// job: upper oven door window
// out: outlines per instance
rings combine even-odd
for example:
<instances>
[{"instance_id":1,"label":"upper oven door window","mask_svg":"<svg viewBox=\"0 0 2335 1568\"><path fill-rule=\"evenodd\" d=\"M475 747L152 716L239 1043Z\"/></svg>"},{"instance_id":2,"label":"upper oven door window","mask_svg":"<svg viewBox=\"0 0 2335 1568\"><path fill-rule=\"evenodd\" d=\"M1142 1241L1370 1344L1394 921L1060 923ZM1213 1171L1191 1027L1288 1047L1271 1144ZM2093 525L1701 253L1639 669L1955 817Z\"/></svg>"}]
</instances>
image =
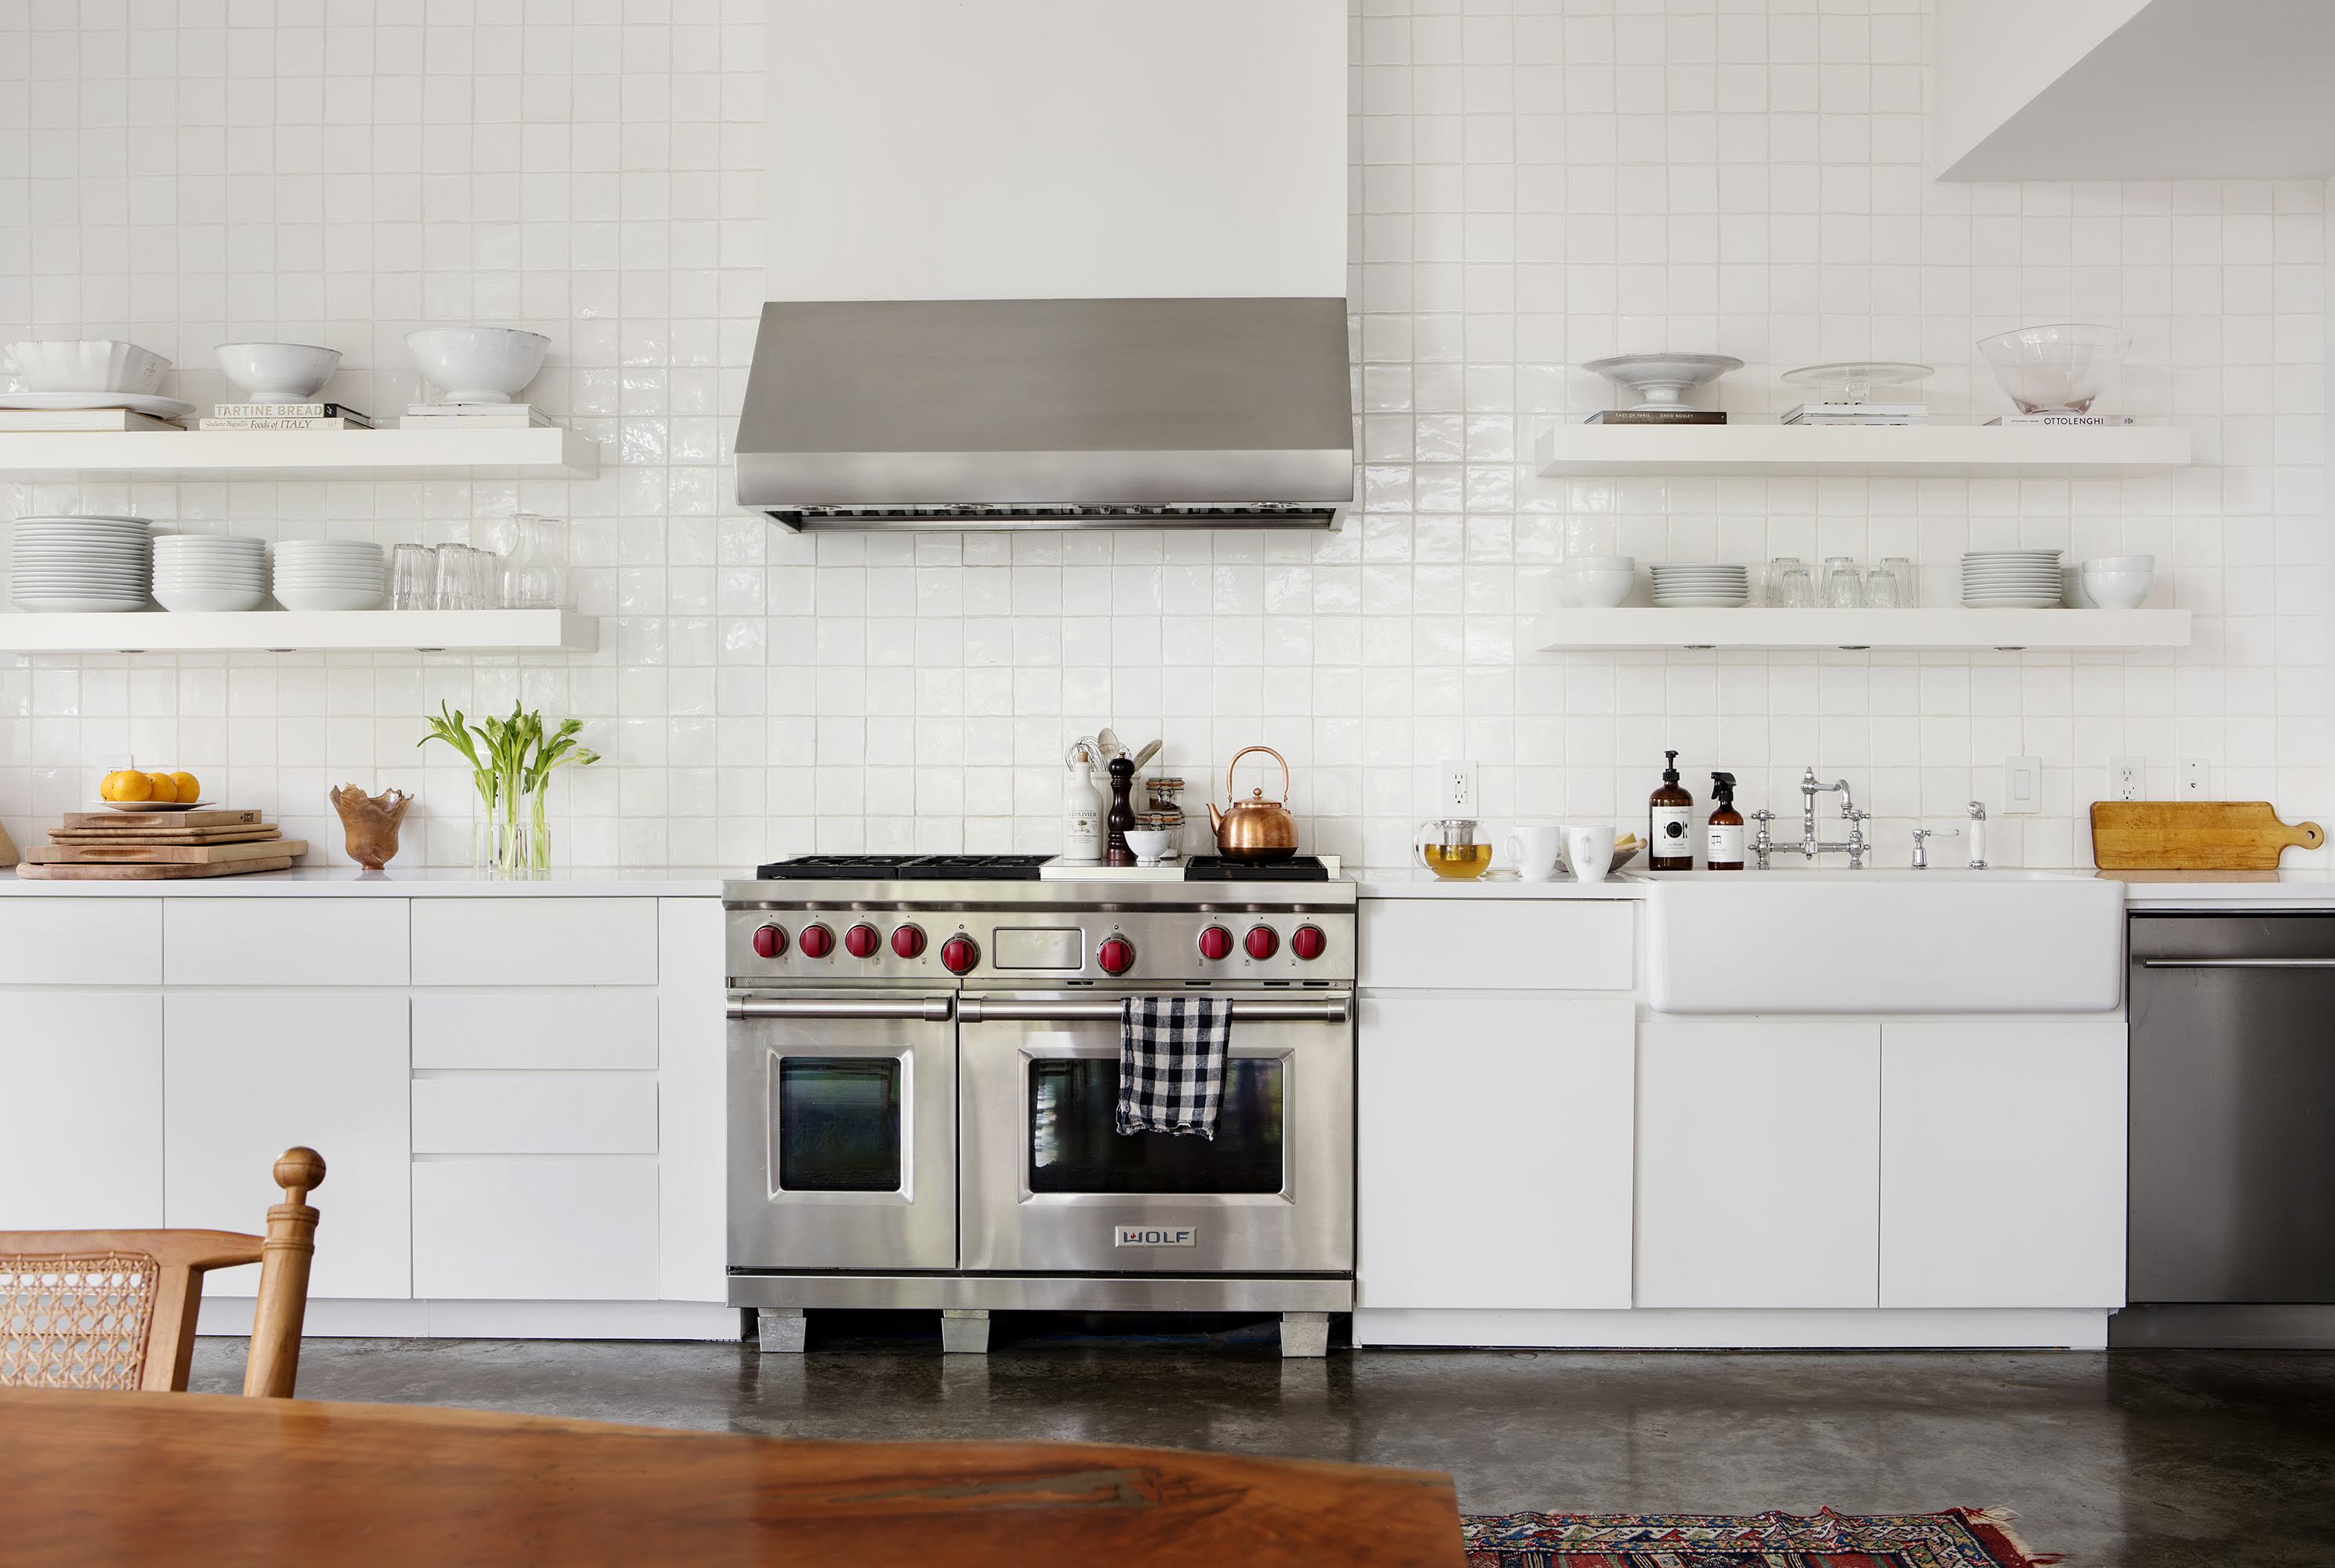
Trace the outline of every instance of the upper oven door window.
<instances>
[{"instance_id":1,"label":"upper oven door window","mask_svg":"<svg viewBox=\"0 0 2335 1568\"><path fill-rule=\"evenodd\" d=\"M1041 1058L1028 1062L1027 1184L1031 1193L1274 1194L1286 1186L1284 1135L1286 1063L1282 1058L1235 1057L1227 1060L1226 1083L1212 1137L1150 1132L1123 1135L1115 1128L1120 1075L1119 1060L1083 1057Z\"/></svg>"}]
</instances>

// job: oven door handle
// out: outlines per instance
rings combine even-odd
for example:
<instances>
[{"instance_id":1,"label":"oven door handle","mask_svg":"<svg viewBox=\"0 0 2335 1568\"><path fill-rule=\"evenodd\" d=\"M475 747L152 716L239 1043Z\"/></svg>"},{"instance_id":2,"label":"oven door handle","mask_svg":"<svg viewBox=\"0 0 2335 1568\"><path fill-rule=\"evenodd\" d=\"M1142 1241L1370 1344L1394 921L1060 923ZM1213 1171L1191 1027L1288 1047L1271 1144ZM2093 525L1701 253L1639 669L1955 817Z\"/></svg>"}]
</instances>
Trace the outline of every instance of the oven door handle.
<instances>
[{"instance_id":1,"label":"oven door handle","mask_svg":"<svg viewBox=\"0 0 2335 1568\"><path fill-rule=\"evenodd\" d=\"M780 1019L803 1020L907 1020L938 1023L949 1021L953 1014L953 999L945 995L926 996L809 999L733 992L728 998L727 1016L732 1020Z\"/></svg>"},{"instance_id":2,"label":"oven door handle","mask_svg":"<svg viewBox=\"0 0 2335 1568\"><path fill-rule=\"evenodd\" d=\"M1019 1021L1119 1021L1122 1006L1119 1001L1053 1000L1020 1000L1000 1001L967 996L958 999L957 1016L964 1023ZM1233 1021L1346 1022L1352 1015L1352 998L1340 996L1317 1000L1235 999L1230 1002Z\"/></svg>"}]
</instances>

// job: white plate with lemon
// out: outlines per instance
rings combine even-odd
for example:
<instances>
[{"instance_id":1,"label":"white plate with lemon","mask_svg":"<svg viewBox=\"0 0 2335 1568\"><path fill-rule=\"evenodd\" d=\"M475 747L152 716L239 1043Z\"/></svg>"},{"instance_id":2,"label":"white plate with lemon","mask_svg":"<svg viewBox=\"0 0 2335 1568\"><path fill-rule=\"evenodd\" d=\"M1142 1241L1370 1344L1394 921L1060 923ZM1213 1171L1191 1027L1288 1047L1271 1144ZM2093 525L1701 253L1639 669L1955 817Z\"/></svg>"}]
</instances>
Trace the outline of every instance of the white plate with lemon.
<instances>
[{"instance_id":1,"label":"white plate with lemon","mask_svg":"<svg viewBox=\"0 0 2335 1568\"><path fill-rule=\"evenodd\" d=\"M100 803L104 808L118 811L136 813L189 809L213 806L215 802L202 800L186 801L163 801L149 799L142 801L103 801Z\"/></svg>"},{"instance_id":2,"label":"white plate with lemon","mask_svg":"<svg viewBox=\"0 0 2335 1568\"><path fill-rule=\"evenodd\" d=\"M199 779L187 771L145 771L132 768L110 772L101 783L101 806L113 810L131 813L192 809L213 804L201 798Z\"/></svg>"}]
</instances>

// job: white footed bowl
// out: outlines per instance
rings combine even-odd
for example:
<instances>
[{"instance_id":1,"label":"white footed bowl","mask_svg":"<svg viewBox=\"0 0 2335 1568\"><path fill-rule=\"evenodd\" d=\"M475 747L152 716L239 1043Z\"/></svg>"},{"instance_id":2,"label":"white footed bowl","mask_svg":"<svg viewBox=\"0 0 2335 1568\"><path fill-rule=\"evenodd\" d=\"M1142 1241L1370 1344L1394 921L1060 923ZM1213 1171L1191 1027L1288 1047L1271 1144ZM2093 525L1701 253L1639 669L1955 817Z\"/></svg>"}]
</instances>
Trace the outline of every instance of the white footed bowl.
<instances>
[{"instance_id":1,"label":"white footed bowl","mask_svg":"<svg viewBox=\"0 0 2335 1568\"><path fill-rule=\"evenodd\" d=\"M551 341L541 334L515 329L474 326L424 328L407 334L406 341L419 372L451 402L506 402L528 384L538 373Z\"/></svg>"},{"instance_id":2,"label":"white footed bowl","mask_svg":"<svg viewBox=\"0 0 2335 1568\"><path fill-rule=\"evenodd\" d=\"M215 352L221 371L245 395L246 401L259 402L299 402L310 401L322 390L340 364L341 352L315 345L271 343L239 343L218 345Z\"/></svg>"},{"instance_id":3,"label":"white footed bowl","mask_svg":"<svg viewBox=\"0 0 2335 1568\"><path fill-rule=\"evenodd\" d=\"M154 393L172 362L135 344L116 340L27 340L8 344L7 352L30 392L66 393L99 392L148 394Z\"/></svg>"}]
</instances>

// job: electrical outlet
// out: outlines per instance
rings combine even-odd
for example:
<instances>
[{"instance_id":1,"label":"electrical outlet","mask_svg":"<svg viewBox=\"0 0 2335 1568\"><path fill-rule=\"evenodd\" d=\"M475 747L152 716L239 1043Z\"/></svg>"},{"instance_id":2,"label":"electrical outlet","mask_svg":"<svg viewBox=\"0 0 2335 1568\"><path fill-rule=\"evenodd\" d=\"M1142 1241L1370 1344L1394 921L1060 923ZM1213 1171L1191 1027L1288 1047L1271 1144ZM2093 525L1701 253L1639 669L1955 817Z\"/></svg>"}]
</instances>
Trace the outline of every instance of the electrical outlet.
<instances>
[{"instance_id":1,"label":"electrical outlet","mask_svg":"<svg viewBox=\"0 0 2335 1568\"><path fill-rule=\"evenodd\" d=\"M2185 800L2203 800L2210 798L2210 761L2205 759L2192 758L2184 760L2181 765L2179 798Z\"/></svg>"},{"instance_id":2,"label":"electrical outlet","mask_svg":"<svg viewBox=\"0 0 2335 1568\"><path fill-rule=\"evenodd\" d=\"M2109 794L2111 799L2121 801L2136 801L2144 799L2146 782L2146 761L2144 758L2130 756L2115 756L2109 760Z\"/></svg>"},{"instance_id":3,"label":"electrical outlet","mask_svg":"<svg viewBox=\"0 0 2335 1568\"><path fill-rule=\"evenodd\" d=\"M2007 758L2005 764L2005 803L2001 808L2001 814L2030 814L2039 811L2042 806L2040 758L2034 755Z\"/></svg>"},{"instance_id":4,"label":"electrical outlet","mask_svg":"<svg viewBox=\"0 0 2335 1568\"><path fill-rule=\"evenodd\" d=\"M1478 813L1478 767L1474 760L1459 760L1440 765L1438 775L1438 808L1454 816L1474 817Z\"/></svg>"}]
</instances>

